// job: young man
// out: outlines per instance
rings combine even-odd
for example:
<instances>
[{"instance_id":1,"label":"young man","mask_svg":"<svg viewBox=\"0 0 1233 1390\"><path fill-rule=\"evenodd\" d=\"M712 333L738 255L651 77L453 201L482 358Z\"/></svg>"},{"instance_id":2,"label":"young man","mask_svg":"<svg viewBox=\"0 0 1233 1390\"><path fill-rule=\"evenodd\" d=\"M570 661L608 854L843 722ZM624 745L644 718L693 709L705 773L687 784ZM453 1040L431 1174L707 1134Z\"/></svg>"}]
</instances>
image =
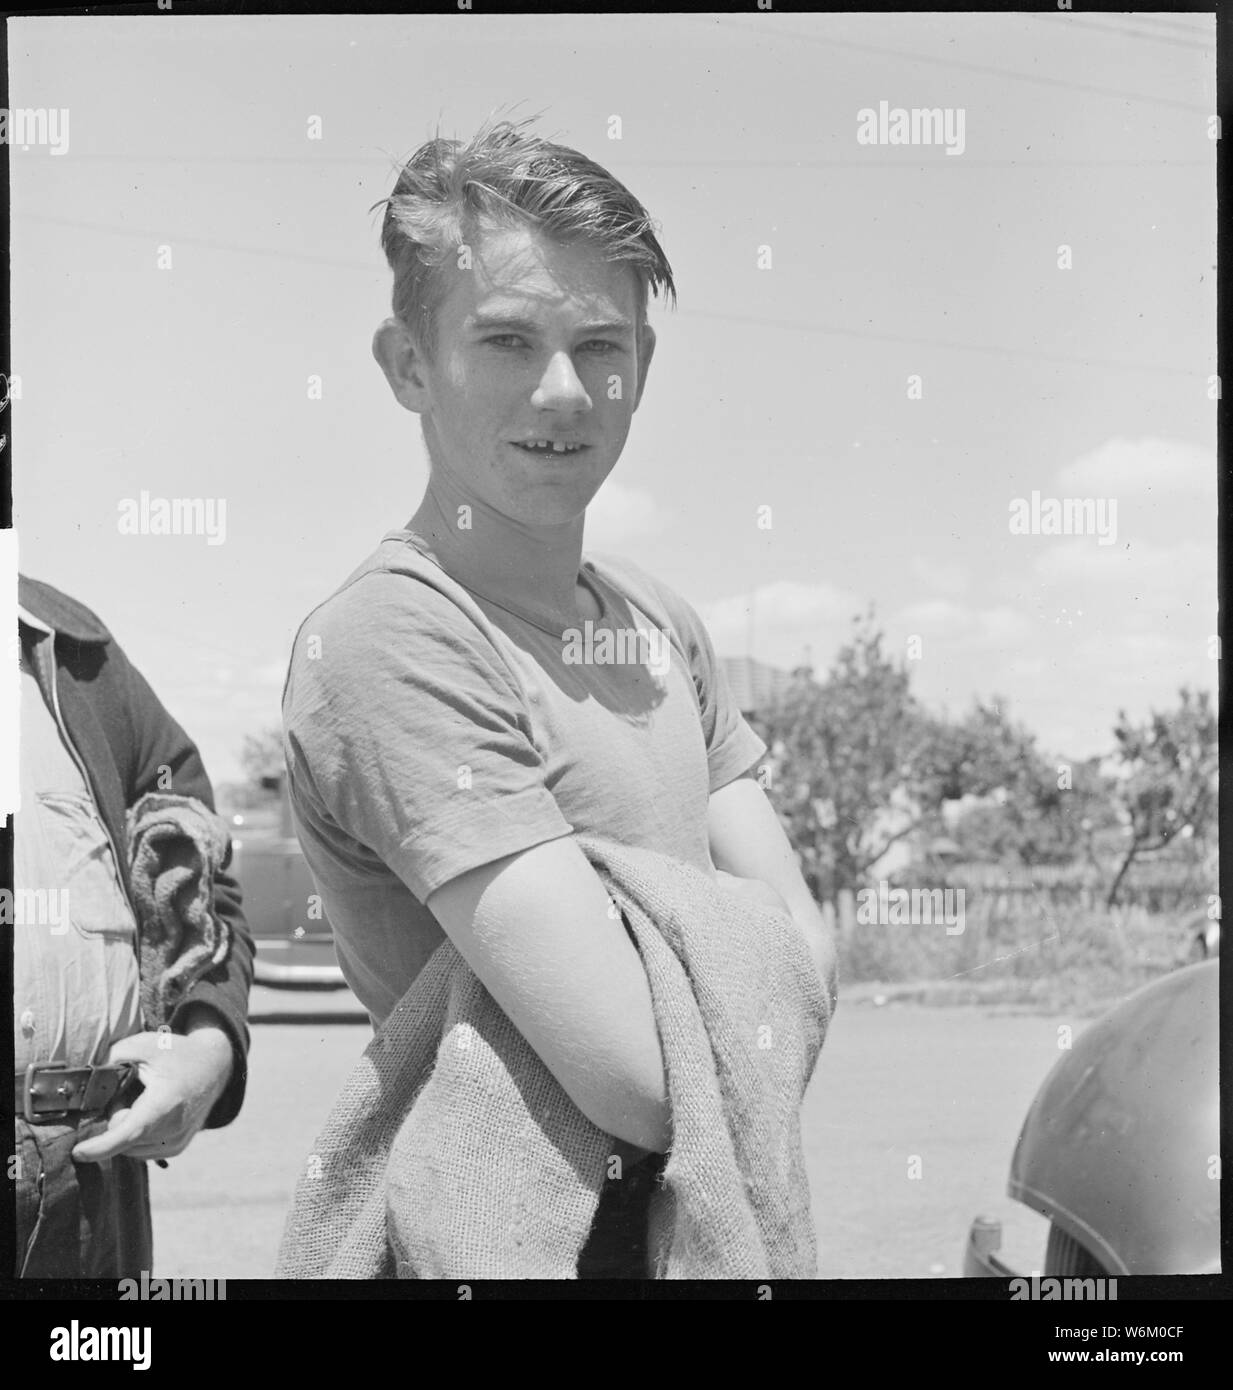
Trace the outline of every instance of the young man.
<instances>
[{"instance_id":1,"label":"young man","mask_svg":"<svg viewBox=\"0 0 1233 1390\"><path fill-rule=\"evenodd\" d=\"M672 1136L660 1048L641 960L571 832L591 831L674 855L755 899L787 907L805 934L829 991L834 989L833 946L773 810L751 772L765 748L736 711L699 618L679 596L626 562L582 556L585 510L620 456L648 377L656 338L645 317L649 290L674 294L671 271L644 209L616 179L582 155L506 123L485 126L468 145L435 139L411 157L386 205L382 241L394 274L393 315L376 330L374 352L400 405L420 416L431 472L421 507L300 627L283 700L290 793L303 848L334 926L341 967L378 1025L446 935L582 1112L637 1162L606 1189L579 1273L642 1276L646 1196Z\"/></svg>"}]
</instances>

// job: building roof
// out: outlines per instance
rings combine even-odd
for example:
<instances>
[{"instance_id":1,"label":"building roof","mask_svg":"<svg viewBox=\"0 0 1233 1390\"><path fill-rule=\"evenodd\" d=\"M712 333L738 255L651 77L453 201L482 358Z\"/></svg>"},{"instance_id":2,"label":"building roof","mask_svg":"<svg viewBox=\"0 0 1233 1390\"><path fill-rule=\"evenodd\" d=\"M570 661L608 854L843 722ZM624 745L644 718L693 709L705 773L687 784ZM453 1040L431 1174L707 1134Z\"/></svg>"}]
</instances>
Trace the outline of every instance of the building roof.
<instances>
[{"instance_id":1,"label":"building roof","mask_svg":"<svg viewBox=\"0 0 1233 1390\"><path fill-rule=\"evenodd\" d=\"M719 658L727 683L743 716L764 710L790 685L792 678L790 673L747 656Z\"/></svg>"}]
</instances>

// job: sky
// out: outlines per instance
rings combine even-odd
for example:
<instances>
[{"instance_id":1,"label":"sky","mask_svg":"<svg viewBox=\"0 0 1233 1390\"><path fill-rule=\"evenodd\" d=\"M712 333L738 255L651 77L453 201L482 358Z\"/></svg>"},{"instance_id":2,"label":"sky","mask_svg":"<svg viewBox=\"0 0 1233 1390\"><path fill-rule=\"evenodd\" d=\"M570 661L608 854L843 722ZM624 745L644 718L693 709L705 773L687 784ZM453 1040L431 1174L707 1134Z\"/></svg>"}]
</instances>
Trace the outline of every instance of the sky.
<instances>
[{"instance_id":1,"label":"sky","mask_svg":"<svg viewBox=\"0 0 1233 1390\"><path fill-rule=\"evenodd\" d=\"M391 293L372 206L391 190L398 162L436 132L467 137L494 108L541 116L540 128L605 165L651 210L676 277L678 309L652 304L657 357L624 454L587 516L587 547L625 554L681 592L705 617L718 652L825 670L857 614L870 606L927 705L959 715L977 698L1001 697L1048 751L1075 759L1109 751L1116 715L1172 706L1182 684L1216 692L1215 269L1214 19L1202 15L750 15L29 18L9 21L11 107L69 112L66 148L12 146L14 507L21 567L93 607L194 739L215 782L239 777L243 737L278 724L281 688L295 628L419 502L427 475L417 419L396 405L369 349ZM880 105L948 110L962 145L863 143L857 137ZM120 520L147 498L199 500L220 536L125 534ZM1013 533L1015 501L1033 496L1087 501L1087 534Z\"/></svg>"}]
</instances>

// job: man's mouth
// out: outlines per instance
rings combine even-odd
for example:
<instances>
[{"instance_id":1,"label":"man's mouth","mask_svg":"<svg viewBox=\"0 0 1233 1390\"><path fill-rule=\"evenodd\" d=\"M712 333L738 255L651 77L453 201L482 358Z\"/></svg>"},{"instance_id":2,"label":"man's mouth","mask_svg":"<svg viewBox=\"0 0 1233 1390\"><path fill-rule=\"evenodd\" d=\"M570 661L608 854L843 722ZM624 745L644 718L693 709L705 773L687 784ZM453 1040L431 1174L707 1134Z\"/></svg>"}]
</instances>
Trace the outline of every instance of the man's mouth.
<instances>
[{"instance_id":1,"label":"man's mouth","mask_svg":"<svg viewBox=\"0 0 1233 1390\"><path fill-rule=\"evenodd\" d=\"M544 456L561 455L579 452L590 446L579 443L573 443L548 439L537 439L539 440L514 441L515 446L528 453Z\"/></svg>"}]
</instances>

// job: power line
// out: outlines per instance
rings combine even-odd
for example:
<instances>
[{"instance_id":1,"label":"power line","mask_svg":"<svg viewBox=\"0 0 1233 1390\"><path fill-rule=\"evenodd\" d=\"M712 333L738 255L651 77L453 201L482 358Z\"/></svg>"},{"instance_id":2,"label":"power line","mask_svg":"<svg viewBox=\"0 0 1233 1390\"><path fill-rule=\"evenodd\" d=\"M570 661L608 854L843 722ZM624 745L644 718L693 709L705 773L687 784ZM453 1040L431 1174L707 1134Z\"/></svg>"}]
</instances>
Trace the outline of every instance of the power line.
<instances>
[{"instance_id":1,"label":"power line","mask_svg":"<svg viewBox=\"0 0 1233 1390\"><path fill-rule=\"evenodd\" d=\"M676 310L684 318L697 317L755 326L761 326L790 331L813 332L834 336L873 341L898 343L953 351L970 352L1016 358L1028 358L1061 365L1071 365L1127 371L1142 371L1172 375L1201 376L1201 372L1178 366L1092 358L991 344L971 344L917 336L884 333L806 320L780 320L751 315L740 315L727 312L685 308Z\"/></svg>"},{"instance_id":2,"label":"power line","mask_svg":"<svg viewBox=\"0 0 1233 1390\"><path fill-rule=\"evenodd\" d=\"M1154 33L1129 28L1123 25L1106 25L1079 18L1067 13L1060 20L1067 27L1073 26L1109 35L1131 38L1210 53L1214 56L1215 40L1196 42L1175 37L1170 33ZM1031 16L1047 22L1059 23L1058 16L1035 12ZM1132 14L1125 14L1126 19L1138 19Z\"/></svg>"},{"instance_id":3,"label":"power line","mask_svg":"<svg viewBox=\"0 0 1233 1390\"><path fill-rule=\"evenodd\" d=\"M958 168L962 166L975 169L1004 168L1142 168L1146 167L1207 168L1215 172L1215 151L1208 159L1188 160L1158 159L983 159L971 160L966 157L939 157L935 146L932 154L897 158L872 152L856 158L832 159L668 160L622 160L622 167L697 169L707 167L808 169L813 168L845 168L858 169L909 168L922 171L940 168Z\"/></svg>"},{"instance_id":4,"label":"power line","mask_svg":"<svg viewBox=\"0 0 1233 1390\"><path fill-rule=\"evenodd\" d=\"M1057 364L1191 376L1202 375L1191 369L1170 365L1128 362L988 344L969 344L917 336L889 334L808 320L783 320L711 310L688 309L678 310L684 317L704 318L749 326L761 326L787 331L804 331L871 341L890 342L955 351L975 352L1014 358L1028 358ZM223 251L319 264L373 275L376 268L271 248L220 242L200 237L181 237L163 232L157 233L135 229L80 222L31 214L27 220L86 230L141 237L152 242L164 241L168 244L185 243Z\"/></svg>"},{"instance_id":5,"label":"power line","mask_svg":"<svg viewBox=\"0 0 1233 1390\"><path fill-rule=\"evenodd\" d=\"M134 236L153 244L192 245L215 250L262 256L268 256L287 261L293 261L370 274L378 274L384 268L376 265L369 266L280 248L257 247L236 243L230 243L193 235L171 233L166 230L154 231L33 214L24 214L22 221L106 234Z\"/></svg>"},{"instance_id":6,"label":"power line","mask_svg":"<svg viewBox=\"0 0 1233 1390\"><path fill-rule=\"evenodd\" d=\"M895 58L911 63L943 66L988 76L1077 91L1110 98L1163 106L1210 115L1208 107L1174 99L1080 83L1008 69L990 67L957 59L951 59L887 48L881 46L793 31L785 31L770 22L760 22L757 30L748 25L690 15L703 23L725 28L750 36L767 36Z\"/></svg>"},{"instance_id":7,"label":"power line","mask_svg":"<svg viewBox=\"0 0 1233 1390\"><path fill-rule=\"evenodd\" d=\"M1166 31L1196 36L1203 32L1199 25L1192 25L1180 22L1166 14L1123 11L1122 16L1136 23L1160 28ZM1197 18L1207 17L1215 20L1215 11L1190 11Z\"/></svg>"},{"instance_id":8,"label":"power line","mask_svg":"<svg viewBox=\"0 0 1233 1390\"><path fill-rule=\"evenodd\" d=\"M704 156L688 159L621 159L619 167L699 170L713 168L751 169L862 168L876 169L891 167L920 169L943 168L1068 168L1215 167L1215 158L1190 160L1158 159L998 159L938 158L936 146L930 154L892 158L873 153L855 158L790 159L786 158L717 159ZM82 162L119 163L223 164L236 166L337 164L342 165L375 164L376 160L366 156L248 156L244 157L208 156L87 155L79 157Z\"/></svg>"}]
</instances>

